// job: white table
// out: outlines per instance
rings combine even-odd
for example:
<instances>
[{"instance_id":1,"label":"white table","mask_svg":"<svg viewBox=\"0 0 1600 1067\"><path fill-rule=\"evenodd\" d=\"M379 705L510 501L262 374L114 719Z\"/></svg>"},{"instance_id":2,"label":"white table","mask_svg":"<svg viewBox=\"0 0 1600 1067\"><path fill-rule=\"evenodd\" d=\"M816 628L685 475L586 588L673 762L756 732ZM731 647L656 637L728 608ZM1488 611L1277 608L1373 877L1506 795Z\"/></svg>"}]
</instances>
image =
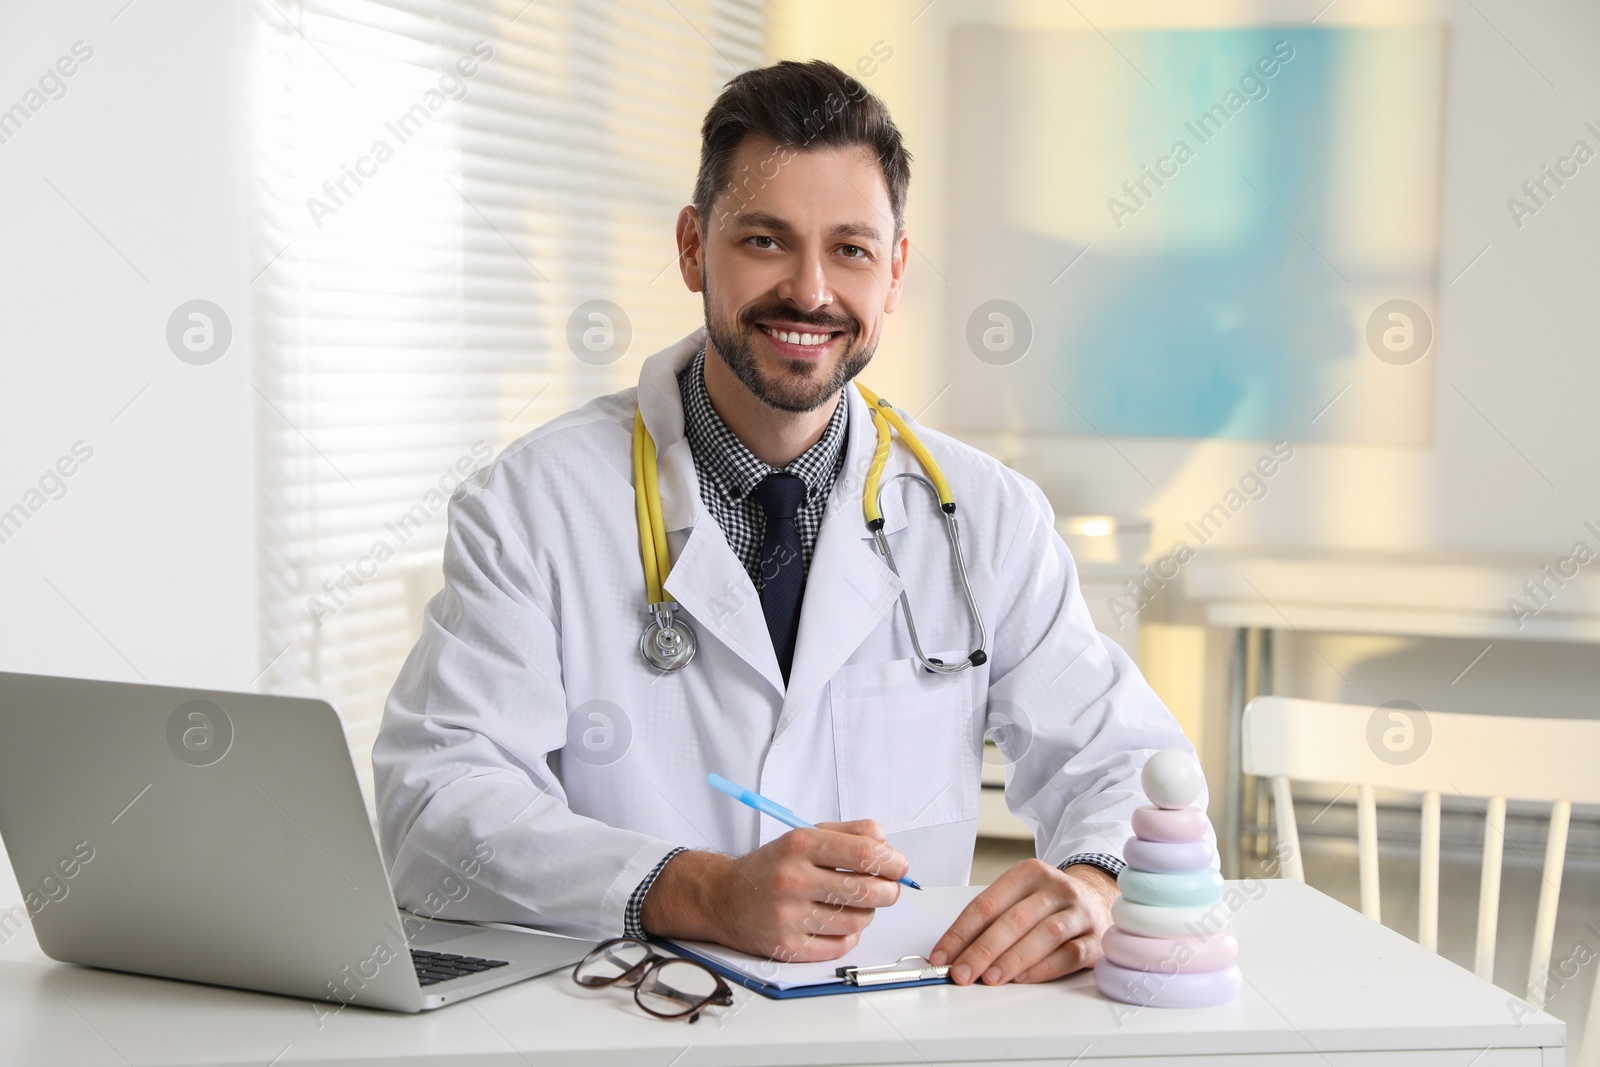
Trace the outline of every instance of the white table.
<instances>
[{"instance_id":1,"label":"white table","mask_svg":"<svg viewBox=\"0 0 1600 1067\"><path fill-rule=\"evenodd\" d=\"M1100 997L1087 973L1042 986L920 988L777 1002L737 989L735 1005L692 1026L644 1017L624 992L581 990L562 972L415 1017L348 1008L320 1026L309 1002L60 965L41 957L27 928L0 948L0 1064L11 1065L403 1065L600 1065L973 1064L1235 1064L1250 1053L1250 1066L1396 1064L1556 1067L1562 1060L1565 1025L1301 883L1273 880L1234 883L1248 898L1233 915L1247 987L1236 1001L1215 1009L1172 1011L1119 1005Z\"/></svg>"}]
</instances>

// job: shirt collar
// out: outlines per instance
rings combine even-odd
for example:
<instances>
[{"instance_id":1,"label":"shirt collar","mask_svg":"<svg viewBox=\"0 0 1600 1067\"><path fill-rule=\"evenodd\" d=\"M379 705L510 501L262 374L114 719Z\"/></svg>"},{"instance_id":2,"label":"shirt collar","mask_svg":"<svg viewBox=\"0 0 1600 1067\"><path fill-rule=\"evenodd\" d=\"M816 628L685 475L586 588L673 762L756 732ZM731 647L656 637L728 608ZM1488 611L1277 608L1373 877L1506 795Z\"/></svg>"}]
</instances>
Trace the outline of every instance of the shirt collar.
<instances>
[{"instance_id":1,"label":"shirt collar","mask_svg":"<svg viewBox=\"0 0 1600 1067\"><path fill-rule=\"evenodd\" d=\"M781 469L771 467L752 453L725 424L712 405L704 383L703 372L706 353L703 347L678 376L685 414L685 434L695 457L708 466L724 494L735 500L742 500L768 475ZM846 437L848 407L841 394L822 437L781 471L800 477L806 486L808 502L817 499L827 491Z\"/></svg>"}]
</instances>

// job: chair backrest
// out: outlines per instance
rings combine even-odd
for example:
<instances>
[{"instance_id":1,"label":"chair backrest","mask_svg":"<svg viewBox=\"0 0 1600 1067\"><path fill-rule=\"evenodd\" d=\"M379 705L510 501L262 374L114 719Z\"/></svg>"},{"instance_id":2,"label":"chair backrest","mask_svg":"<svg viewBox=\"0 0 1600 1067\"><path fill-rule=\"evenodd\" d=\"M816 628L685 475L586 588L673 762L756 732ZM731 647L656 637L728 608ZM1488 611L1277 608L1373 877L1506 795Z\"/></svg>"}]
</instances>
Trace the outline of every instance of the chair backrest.
<instances>
[{"instance_id":1,"label":"chair backrest","mask_svg":"<svg viewBox=\"0 0 1600 1067\"><path fill-rule=\"evenodd\" d=\"M1507 800L1550 803L1550 824L1525 999L1543 1006L1572 804L1600 802L1600 720L1558 719L1428 712L1385 706L1377 708L1266 696L1251 700L1243 716L1242 766L1245 773L1270 778L1284 875L1305 881L1290 786L1292 780L1327 783L1356 791L1361 908L1366 916L1380 921L1375 790L1379 787L1422 794L1421 862L1419 882L1419 943L1437 952L1441 798L1445 793L1484 802L1485 829L1474 971L1492 982ZM1600 1056L1600 985L1597 981L1579 1062L1594 1063Z\"/></svg>"}]
</instances>

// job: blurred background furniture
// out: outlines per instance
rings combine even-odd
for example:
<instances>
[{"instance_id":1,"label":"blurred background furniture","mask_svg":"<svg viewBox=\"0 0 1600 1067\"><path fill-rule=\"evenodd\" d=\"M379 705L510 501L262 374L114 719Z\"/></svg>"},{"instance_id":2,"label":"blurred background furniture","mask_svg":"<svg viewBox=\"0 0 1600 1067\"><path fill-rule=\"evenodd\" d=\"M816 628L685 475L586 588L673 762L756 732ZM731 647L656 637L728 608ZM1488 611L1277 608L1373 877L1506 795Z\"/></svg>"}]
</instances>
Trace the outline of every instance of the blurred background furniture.
<instances>
[{"instance_id":1,"label":"blurred background furniture","mask_svg":"<svg viewBox=\"0 0 1600 1067\"><path fill-rule=\"evenodd\" d=\"M1511 799L1549 804L1550 819L1528 972L1522 996L1537 1008L1546 1000L1572 804L1600 804L1600 775L1595 772L1600 751L1600 721L1489 716L1374 708L1262 696L1249 703L1242 716L1243 770L1271 781L1282 876L1305 881L1291 786L1294 781L1337 784L1357 792L1361 911L1380 922L1376 794L1380 788L1421 795L1422 819L1417 941L1429 950L1437 950L1440 903L1440 824L1442 796L1450 795L1485 801L1474 973L1493 981L1499 915L1507 801ZM1600 1063L1600 1041L1592 1024L1600 1007L1599 993L1591 999L1578 1062L1586 1067ZM1405 745L1387 745L1386 731L1405 730Z\"/></svg>"},{"instance_id":2,"label":"blurred background furniture","mask_svg":"<svg viewBox=\"0 0 1600 1067\"><path fill-rule=\"evenodd\" d=\"M1225 551L1198 556L1184 572L1184 595L1202 605L1206 624L1232 632L1228 700L1228 736L1224 815L1218 835L1225 871L1236 877L1243 858L1265 831L1265 797L1240 765L1242 715L1249 699L1274 690L1274 641L1282 630L1304 639L1306 632L1395 635L1408 637L1600 643L1600 577L1582 572L1563 581L1560 598L1548 597L1548 607L1522 619L1508 610L1508 593L1523 595L1530 606L1545 602L1526 595L1522 583L1539 579L1548 559L1431 554Z\"/></svg>"}]
</instances>

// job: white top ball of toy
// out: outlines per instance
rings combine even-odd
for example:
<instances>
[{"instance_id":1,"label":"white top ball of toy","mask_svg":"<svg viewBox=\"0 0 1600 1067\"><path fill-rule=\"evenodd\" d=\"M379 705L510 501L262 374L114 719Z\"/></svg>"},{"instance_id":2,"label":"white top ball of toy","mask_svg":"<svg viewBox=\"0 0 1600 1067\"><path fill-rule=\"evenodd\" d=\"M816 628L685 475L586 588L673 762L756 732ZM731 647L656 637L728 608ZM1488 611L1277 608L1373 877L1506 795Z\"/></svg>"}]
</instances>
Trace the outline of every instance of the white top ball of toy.
<instances>
[{"instance_id":1,"label":"white top ball of toy","mask_svg":"<svg viewBox=\"0 0 1600 1067\"><path fill-rule=\"evenodd\" d=\"M1167 749L1158 752L1149 759L1142 771L1141 782L1143 790L1152 803L1162 809L1177 809L1190 806L1198 799L1204 786L1204 777L1198 760L1189 752L1178 749Z\"/></svg>"}]
</instances>

